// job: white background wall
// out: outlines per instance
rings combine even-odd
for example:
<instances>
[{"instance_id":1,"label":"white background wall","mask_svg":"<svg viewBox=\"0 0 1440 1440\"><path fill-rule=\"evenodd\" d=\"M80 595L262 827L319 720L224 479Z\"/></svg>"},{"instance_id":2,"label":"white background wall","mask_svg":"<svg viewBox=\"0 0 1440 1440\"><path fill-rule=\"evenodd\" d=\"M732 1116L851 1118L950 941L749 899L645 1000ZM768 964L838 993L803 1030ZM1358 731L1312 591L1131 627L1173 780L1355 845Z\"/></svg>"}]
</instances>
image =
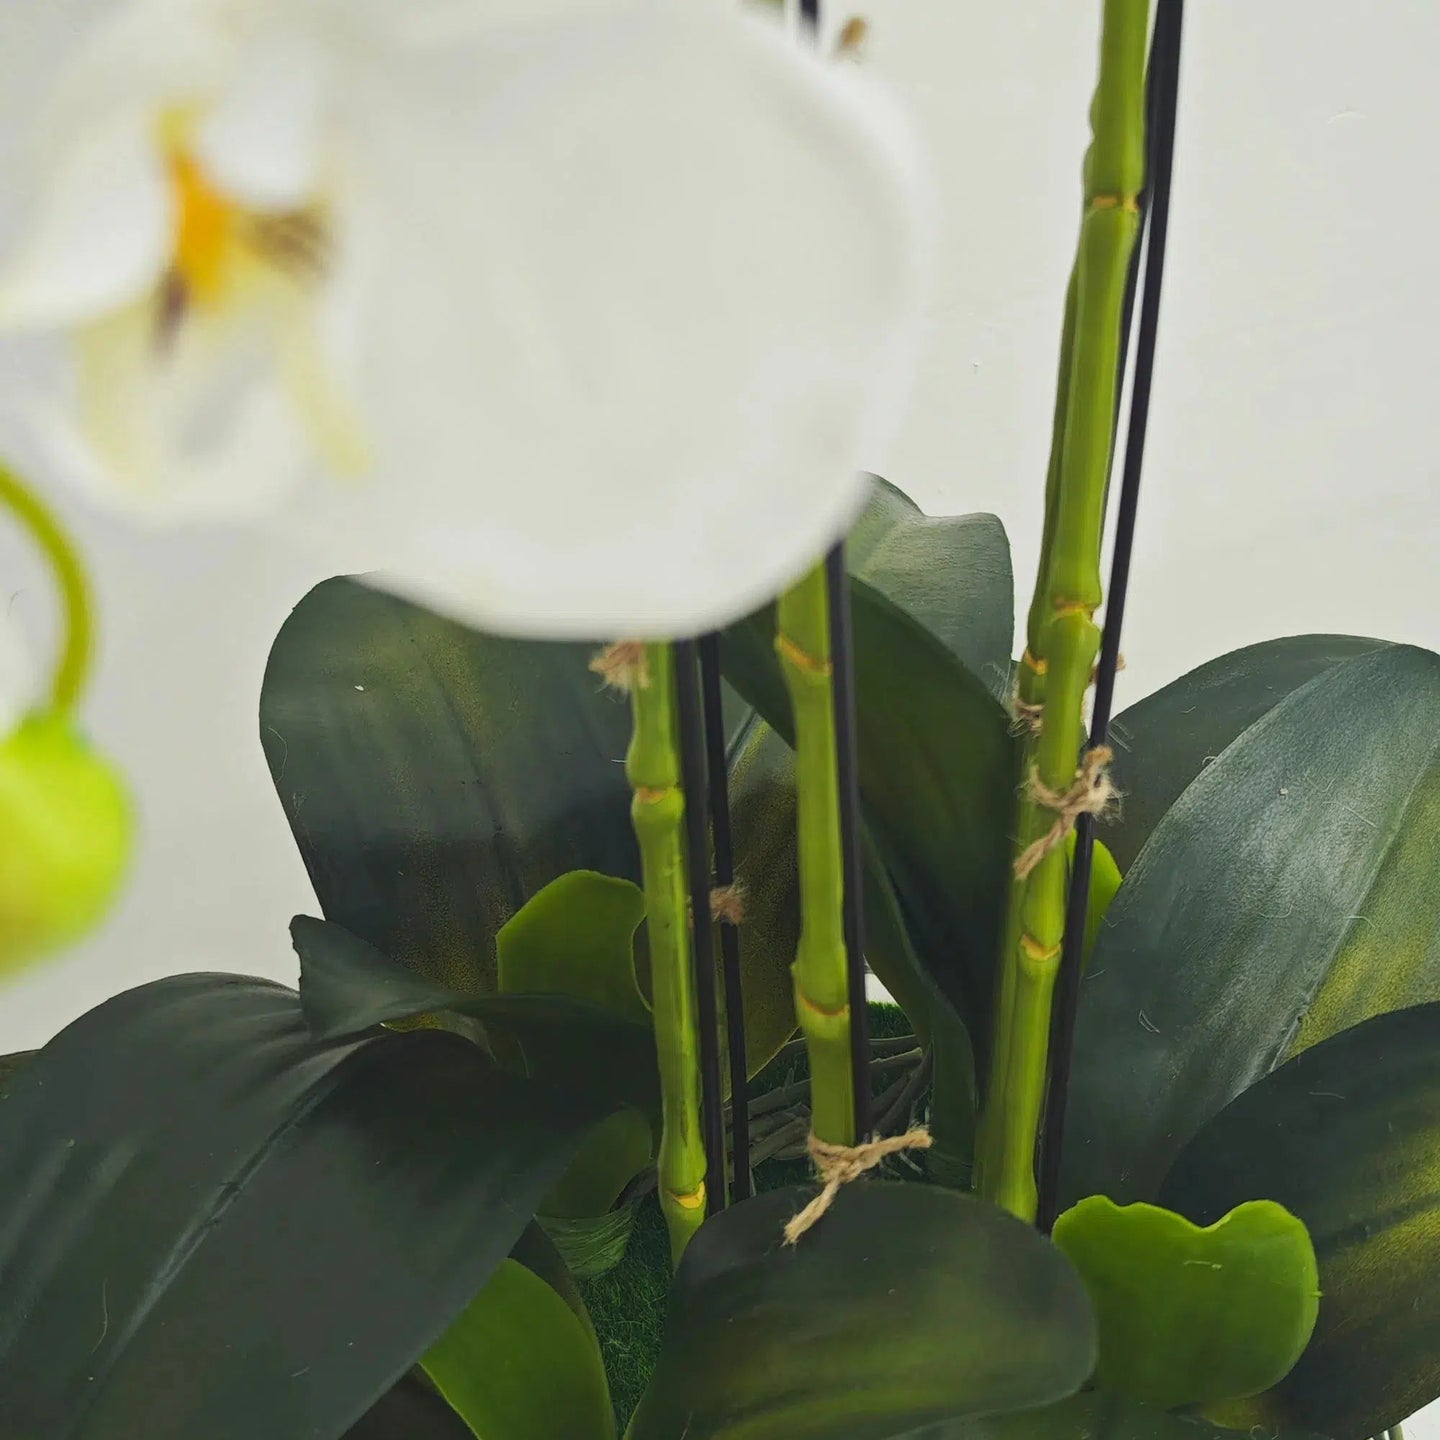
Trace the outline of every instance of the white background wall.
<instances>
[{"instance_id":1,"label":"white background wall","mask_svg":"<svg viewBox=\"0 0 1440 1440\"><path fill-rule=\"evenodd\" d=\"M1440 7L1427 0L1367 6L1330 0L1207 0L1189 6L1167 286L1121 700L1138 697L1214 654L1267 636L1326 629L1440 646L1440 432L1436 392L1440 297L1433 251L1440 221L1434 57L1440 53ZM288 609L318 577L274 542L237 532L190 536L183 544L134 533L59 496L95 563L103 612L104 662L88 713L97 739L121 760L143 803L144 841L131 891L107 931L60 962L0 989L0 1052L32 1046L106 994L178 969L220 968L291 977L286 922L314 904L267 776L256 733L256 699L268 644ZM993 509L1009 527L1022 591L1033 573L1062 294L1074 240L1099 1L868 0L867 63L904 93L933 151L946 217L946 271L934 304L928 368L897 451L876 465L933 511ZM6 536L0 543L4 615L43 642L49 621L45 581Z\"/></svg>"}]
</instances>

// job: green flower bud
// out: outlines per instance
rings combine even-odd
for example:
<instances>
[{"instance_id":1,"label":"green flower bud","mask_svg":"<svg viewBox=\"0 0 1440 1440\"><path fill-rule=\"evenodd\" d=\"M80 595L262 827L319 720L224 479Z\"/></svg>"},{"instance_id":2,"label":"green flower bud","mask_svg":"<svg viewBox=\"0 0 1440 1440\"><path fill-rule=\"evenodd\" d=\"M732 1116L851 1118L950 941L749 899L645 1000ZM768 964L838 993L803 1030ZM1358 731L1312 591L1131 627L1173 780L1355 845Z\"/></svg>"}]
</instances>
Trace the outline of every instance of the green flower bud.
<instances>
[{"instance_id":1,"label":"green flower bud","mask_svg":"<svg viewBox=\"0 0 1440 1440\"><path fill-rule=\"evenodd\" d=\"M0 743L0 978L83 936L101 919L117 895L132 852L134 821L128 793L116 769L80 735L66 715L50 713L29 716Z\"/></svg>"}]
</instances>

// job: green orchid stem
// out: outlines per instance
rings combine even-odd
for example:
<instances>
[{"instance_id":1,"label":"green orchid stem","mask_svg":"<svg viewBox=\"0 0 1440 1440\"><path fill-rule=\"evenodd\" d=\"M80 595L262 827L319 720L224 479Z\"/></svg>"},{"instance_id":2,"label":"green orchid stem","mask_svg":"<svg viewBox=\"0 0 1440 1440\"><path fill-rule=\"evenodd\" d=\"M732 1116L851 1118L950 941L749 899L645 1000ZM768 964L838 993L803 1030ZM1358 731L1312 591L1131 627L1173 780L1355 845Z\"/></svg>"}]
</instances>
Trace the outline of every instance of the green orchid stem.
<instances>
[{"instance_id":1,"label":"green orchid stem","mask_svg":"<svg viewBox=\"0 0 1440 1440\"><path fill-rule=\"evenodd\" d=\"M641 856L651 967L653 1016L662 1098L662 1130L657 1164L660 1200L670 1236L672 1259L676 1264L706 1215L706 1160L702 1131L698 1025L694 988L684 836L685 807L677 732L674 657L669 644L646 644L643 665L631 688L634 728L625 768L634 792L632 816Z\"/></svg>"},{"instance_id":2,"label":"green orchid stem","mask_svg":"<svg viewBox=\"0 0 1440 1440\"><path fill-rule=\"evenodd\" d=\"M843 924L843 871L829 617L825 570L822 563L796 583L779 601L776 649L792 703L795 724L801 933L792 973L798 1021L806 1039L811 1071L812 1129L818 1138L832 1144L852 1145L856 1142L850 1047L850 1018L846 951Z\"/></svg>"},{"instance_id":3,"label":"green orchid stem","mask_svg":"<svg viewBox=\"0 0 1440 1440\"><path fill-rule=\"evenodd\" d=\"M1127 269L1139 227L1138 194L1143 182L1145 61L1149 0L1105 0L1099 77L1091 112L1093 140L1085 161L1085 204L1077 257L1067 298L1040 567L1017 684L1019 718L1028 731L1022 748L1023 780L1015 829L1017 857L1054 824L1055 812L1036 798L1031 781L1062 794L1074 784L1084 732L1084 700L1101 635L1092 617L1101 601L1100 551L1116 402L1121 321ZM1028 1221L1036 1214L1035 1151L1048 1068L1051 1007L1062 942L1069 866L1064 845L1054 845L1024 879L1011 876L989 1076L979 1144L980 1193Z\"/></svg>"},{"instance_id":4,"label":"green orchid stem","mask_svg":"<svg viewBox=\"0 0 1440 1440\"><path fill-rule=\"evenodd\" d=\"M54 513L11 469L0 462L0 503L10 510L44 554L53 571L63 607L64 640L51 683L51 700L54 710L65 712L75 709L90 674L94 648L94 627L88 578L75 547Z\"/></svg>"}]
</instances>

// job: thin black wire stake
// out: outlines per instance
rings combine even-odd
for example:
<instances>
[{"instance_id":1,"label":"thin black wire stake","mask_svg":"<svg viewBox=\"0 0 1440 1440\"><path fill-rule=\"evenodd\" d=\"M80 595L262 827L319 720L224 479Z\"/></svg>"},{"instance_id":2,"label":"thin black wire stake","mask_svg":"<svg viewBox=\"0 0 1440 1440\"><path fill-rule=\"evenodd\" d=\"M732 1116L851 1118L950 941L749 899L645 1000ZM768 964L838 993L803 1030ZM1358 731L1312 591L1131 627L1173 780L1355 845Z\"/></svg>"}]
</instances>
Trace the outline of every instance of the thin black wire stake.
<instances>
[{"instance_id":1,"label":"thin black wire stake","mask_svg":"<svg viewBox=\"0 0 1440 1440\"><path fill-rule=\"evenodd\" d=\"M747 1097L746 1037L740 958L739 932L734 918L722 915L719 920L722 980L725 1006L732 1116L732 1174L730 1196L732 1201L747 1199L751 1193L749 1119ZM703 719L708 767L710 816L713 841L714 883L720 891L735 884L735 876L728 782L727 738L724 729L719 638L714 632L699 641Z\"/></svg>"},{"instance_id":2,"label":"thin black wire stake","mask_svg":"<svg viewBox=\"0 0 1440 1440\"><path fill-rule=\"evenodd\" d=\"M853 633L849 583L845 563L844 542L832 547L825 560L831 639L832 685L835 722L843 878L843 935L846 950L854 1122L857 1144L873 1131L872 1099L870 1087L870 1038L866 990L861 829Z\"/></svg>"},{"instance_id":3,"label":"thin black wire stake","mask_svg":"<svg viewBox=\"0 0 1440 1440\"><path fill-rule=\"evenodd\" d=\"M1184 0L1158 0L1150 51L1147 156L1148 219L1145 270L1124 465L1105 624L1097 669L1090 746L1104 744L1108 736L1131 563L1153 374L1172 176ZM1062 1152L1094 843L1094 816L1080 817L1067 909L1058 993L1052 1030L1051 1072L1042 1139L1037 1224L1048 1234L1058 1213Z\"/></svg>"},{"instance_id":4,"label":"thin black wire stake","mask_svg":"<svg viewBox=\"0 0 1440 1440\"><path fill-rule=\"evenodd\" d=\"M697 642L677 641L674 645L678 727L687 838L687 863L692 916L692 945L702 1084L702 1115L707 1168L706 1181L706 1214L720 1212L726 1205L726 1174L713 931L711 922L710 835L707 799L707 762L699 690Z\"/></svg>"}]
</instances>

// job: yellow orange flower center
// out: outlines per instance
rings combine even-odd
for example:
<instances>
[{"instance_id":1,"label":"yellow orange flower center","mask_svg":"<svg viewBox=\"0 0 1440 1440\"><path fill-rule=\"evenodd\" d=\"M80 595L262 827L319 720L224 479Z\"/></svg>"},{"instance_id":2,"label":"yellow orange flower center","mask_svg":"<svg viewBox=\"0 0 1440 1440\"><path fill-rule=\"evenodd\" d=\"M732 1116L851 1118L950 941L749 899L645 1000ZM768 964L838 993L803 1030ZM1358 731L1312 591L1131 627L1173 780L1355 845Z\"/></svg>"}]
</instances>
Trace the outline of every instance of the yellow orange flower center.
<instances>
[{"instance_id":1,"label":"yellow orange flower center","mask_svg":"<svg viewBox=\"0 0 1440 1440\"><path fill-rule=\"evenodd\" d=\"M183 150L172 151L170 163L171 181L178 211L172 265L191 303L215 303L222 296L240 211L213 187L194 158Z\"/></svg>"}]
</instances>

